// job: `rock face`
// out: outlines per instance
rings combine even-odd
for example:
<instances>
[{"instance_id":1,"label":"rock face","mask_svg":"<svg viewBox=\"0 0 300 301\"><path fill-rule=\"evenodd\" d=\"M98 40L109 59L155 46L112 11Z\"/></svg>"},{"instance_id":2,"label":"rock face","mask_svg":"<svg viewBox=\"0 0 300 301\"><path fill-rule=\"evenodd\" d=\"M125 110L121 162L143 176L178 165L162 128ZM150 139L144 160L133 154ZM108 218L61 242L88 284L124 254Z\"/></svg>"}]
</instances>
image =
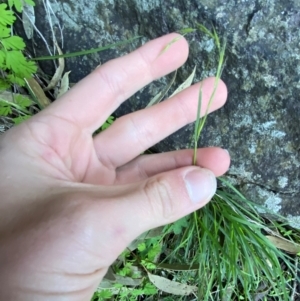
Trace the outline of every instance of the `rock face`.
<instances>
[{"instance_id":1,"label":"rock face","mask_svg":"<svg viewBox=\"0 0 300 301\"><path fill-rule=\"evenodd\" d=\"M232 164L228 175L248 198L266 207L287 217L292 225L300 228L300 75L300 0L167 0L163 1L155 0L64 0L58 1L50 0L51 7L57 18L52 16L53 26L59 40L58 20L63 29L64 43L64 52L69 52L92 48L140 35L141 39L125 46L93 55L75 58L67 61L67 69L72 71L72 80L76 82L101 63L135 49L140 43L167 33L188 27L195 27L198 22L210 27L213 23L220 36L227 38L226 65L222 78L228 86L229 94L228 101L224 108L210 116L200 142L201 145L217 145L228 149L232 158ZM214 74L217 63L212 39L196 31L186 37L190 44L190 57L186 65L178 71L177 84L181 83L197 64L196 80ZM123 114L145 107L151 98L165 87L168 79L163 79L137 93L117 111L117 115ZM190 125L153 147L159 152L188 147L194 125ZM45 19L45 9L41 0L38 0L36 10L37 26L50 42L52 37ZM33 40L38 47L37 55L46 54L42 40L36 36ZM50 68L45 63L44 68Z\"/></svg>"}]
</instances>

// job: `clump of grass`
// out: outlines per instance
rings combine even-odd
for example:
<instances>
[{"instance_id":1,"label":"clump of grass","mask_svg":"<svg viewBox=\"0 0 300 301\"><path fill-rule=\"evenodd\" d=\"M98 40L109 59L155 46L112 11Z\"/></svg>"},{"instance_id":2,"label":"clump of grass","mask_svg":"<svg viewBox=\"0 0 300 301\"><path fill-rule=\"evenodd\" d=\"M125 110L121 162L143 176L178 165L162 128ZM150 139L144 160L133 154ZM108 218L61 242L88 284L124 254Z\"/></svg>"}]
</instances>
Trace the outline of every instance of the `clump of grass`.
<instances>
[{"instance_id":1,"label":"clump of grass","mask_svg":"<svg viewBox=\"0 0 300 301\"><path fill-rule=\"evenodd\" d=\"M298 281L295 268L295 262L297 255L289 256L277 249L264 233L274 231L265 225L265 220L257 214L254 204L244 197L224 179L222 181L228 189L219 189L210 203L192 216L187 217L169 226L167 232L171 233L163 238L169 249L173 249L158 267L186 267L185 271L177 272L173 278L180 282L187 282L193 285L197 285L198 290L193 299L189 297L181 300L203 300L207 301L244 300L294 300L290 298L294 291L293 283ZM181 227L180 233L174 236L174 229Z\"/></svg>"},{"instance_id":2,"label":"clump of grass","mask_svg":"<svg viewBox=\"0 0 300 301\"><path fill-rule=\"evenodd\" d=\"M260 296L265 296L270 291L282 300L290 300L289 289L281 264L285 263L290 277L297 278L291 262L284 253L276 248L262 232L266 227L263 220L258 214L254 204L245 198L233 187L222 178L222 183L227 189L218 190L212 201L201 210L193 214L188 228L193 230L188 235L187 240L183 237L180 244L180 249L184 246L194 254L191 264L197 263L199 267L198 272L198 300L260 300ZM194 149L193 162L195 166L197 159L197 152L198 142L205 124L209 109L214 99L223 68L225 53L225 43L221 44L219 37L215 30L210 31L202 25L198 28L208 35L214 40L218 53L218 63L214 87L208 103L204 117L200 119L200 114L202 103L202 90L200 86L197 116L193 139ZM265 291L260 293L262 286Z\"/></svg>"}]
</instances>

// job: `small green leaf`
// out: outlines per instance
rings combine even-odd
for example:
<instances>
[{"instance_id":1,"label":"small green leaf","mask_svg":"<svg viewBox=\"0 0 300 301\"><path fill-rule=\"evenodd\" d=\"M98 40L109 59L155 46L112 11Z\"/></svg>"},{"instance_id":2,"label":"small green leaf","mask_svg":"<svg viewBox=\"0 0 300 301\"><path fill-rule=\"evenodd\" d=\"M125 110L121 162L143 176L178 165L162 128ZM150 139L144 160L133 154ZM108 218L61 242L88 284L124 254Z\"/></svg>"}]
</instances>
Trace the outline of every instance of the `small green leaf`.
<instances>
[{"instance_id":1,"label":"small green leaf","mask_svg":"<svg viewBox=\"0 0 300 301\"><path fill-rule=\"evenodd\" d=\"M6 105L4 105L2 106L1 100L0 102L0 116L7 116L11 114L12 112L11 107Z\"/></svg>"},{"instance_id":2,"label":"small green leaf","mask_svg":"<svg viewBox=\"0 0 300 301\"><path fill-rule=\"evenodd\" d=\"M12 9L13 6L15 6L15 8L19 13L22 12L23 7L22 0L8 0L9 5Z\"/></svg>"},{"instance_id":3,"label":"small green leaf","mask_svg":"<svg viewBox=\"0 0 300 301\"><path fill-rule=\"evenodd\" d=\"M141 289L133 289L135 290L131 291L132 296L136 297L142 295L143 295L144 291ZM134 300L136 300L135 298Z\"/></svg>"},{"instance_id":4,"label":"small green leaf","mask_svg":"<svg viewBox=\"0 0 300 301\"><path fill-rule=\"evenodd\" d=\"M155 286L150 283L146 283L146 284L143 289L145 295L155 295L157 292L157 290Z\"/></svg>"},{"instance_id":5,"label":"small green leaf","mask_svg":"<svg viewBox=\"0 0 300 301\"><path fill-rule=\"evenodd\" d=\"M291 230L287 231L282 234L285 236L289 236L294 232Z\"/></svg>"},{"instance_id":6,"label":"small green leaf","mask_svg":"<svg viewBox=\"0 0 300 301\"><path fill-rule=\"evenodd\" d=\"M35 6L35 4L33 0L24 0L24 2L28 4L28 5Z\"/></svg>"},{"instance_id":7,"label":"small green leaf","mask_svg":"<svg viewBox=\"0 0 300 301\"><path fill-rule=\"evenodd\" d=\"M12 25L16 19L13 12L11 10L7 9L7 4L0 4L0 25L6 26L8 25Z\"/></svg>"},{"instance_id":8,"label":"small green leaf","mask_svg":"<svg viewBox=\"0 0 300 301\"><path fill-rule=\"evenodd\" d=\"M103 290L102 290L96 293L95 296L96 294L96 299L93 300L106 300L112 298L112 292L110 290L106 289L105 289Z\"/></svg>"},{"instance_id":9,"label":"small green leaf","mask_svg":"<svg viewBox=\"0 0 300 301\"><path fill-rule=\"evenodd\" d=\"M5 64L5 59L6 55L4 51L2 50L0 50L0 68L2 69L5 67L4 62Z\"/></svg>"},{"instance_id":10,"label":"small green leaf","mask_svg":"<svg viewBox=\"0 0 300 301\"><path fill-rule=\"evenodd\" d=\"M170 230L171 230L175 233L173 234L180 235L178 234L182 233L184 227L185 229L188 225L187 217L185 217L178 220L179 221L174 222Z\"/></svg>"},{"instance_id":11,"label":"small green leaf","mask_svg":"<svg viewBox=\"0 0 300 301\"><path fill-rule=\"evenodd\" d=\"M161 251L161 246L158 242L157 244L154 244L152 248L149 250L148 255L148 259L151 261L153 261L156 257Z\"/></svg>"},{"instance_id":12,"label":"small green leaf","mask_svg":"<svg viewBox=\"0 0 300 301\"><path fill-rule=\"evenodd\" d=\"M21 51L11 50L13 51L8 51L6 54L6 66L7 68L12 70L17 76L25 78L30 76L37 71L37 67L35 63L31 61L27 61Z\"/></svg>"},{"instance_id":13,"label":"small green leaf","mask_svg":"<svg viewBox=\"0 0 300 301\"><path fill-rule=\"evenodd\" d=\"M142 252L146 249L146 245L144 242L138 245L138 249L141 253Z\"/></svg>"},{"instance_id":14,"label":"small green leaf","mask_svg":"<svg viewBox=\"0 0 300 301\"><path fill-rule=\"evenodd\" d=\"M8 27L4 27L0 26L0 38L5 38L10 36L10 32L11 32L9 28Z\"/></svg>"},{"instance_id":15,"label":"small green leaf","mask_svg":"<svg viewBox=\"0 0 300 301\"><path fill-rule=\"evenodd\" d=\"M0 91L3 90L5 90L9 88L10 86L6 80L5 82L5 80L0 78Z\"/></svg>"},{"instance_id":16,"label":"small green leaf","mask_svg":"<svg viewBox=\"0 0 300 301\"><path fill-rule=\"evenodd\" d=\"M30 118L32 117L29 115L23 115L25 116L21 116L14 118L13 119L14 124L17 125L29 119Z\"/></svg>"},{"instance_id":17,"label":"small green leaf","mask_svg":"<svg viewBox=\"0 0 300 301\"><path fill-rule=\"evenodd\" d=\"M154 263L145 261L146 260L141 260L141 264L148 270L152 270L156 269L156 265Z\"/></svg>"},{"instance_id":18,"label":"small green leaf","mask_svg":"<svg viewBox=\"0 0 300 301\"><path fill-rule=\"evenodd\" d=\"M122 276L126 276L131 274L131 269L132 263L128 262L127 262L123 268L119 271L118 270L117 274Z\"/></svg>"},{"instance_id":19,"label":"small green leaf","mask_svg":"<svg viewBox=\"0 0 300 301\"><path fill-rule=\"evenodd\" d=\"M17 36L12 36L7 38L6 38L1 41L3 46L8 50L12 49L13 50L23 50L25 47L26 46L22 38L21 38Z\"/></svg>"},{"instance_id":20,"label":"small green leaf","mask_svg":"<svg viewBox=\"0 0 300 301\"><path fill-rule=\"evenodd\" d=\"M6 76L10 83L19 85L20 86L24 86L25 84L24 78L18 76L14 74L9 74Z\"/></svg>"},{"instance_id":21,"label":"small green leaf","mask_svg":"<svg viewBox=\"0 0 300 301\"><path fill-rule=\"evenodd\" d=\"M128 289L125 288L127 287L123 287L123 288L119 295L121 300L127 300L128 297L130 293Z\"/></svg>"},{"instance_id":22,"label":"small green leaf","mask_svg":"<svg viewBox=\"0 0 300 301\"><path fill-rule=\"evenodd\" d=\"M115 120L116 119L112 116L109 116L105 123L101 126L101 129L102 131L106 129L112 125Z\"/></svg>"},{"instance_id":23,"label":"small green leaf","mask_svg":"<svg viewBox=\"0 0 300 301\"><path fill-rule=\"evenodd\" d=\"M27 97L20 95L16 95L15 97L15 101L20 107L25 108L26 108L32 105L32 101Z\"/></svg>"}]
</instances>

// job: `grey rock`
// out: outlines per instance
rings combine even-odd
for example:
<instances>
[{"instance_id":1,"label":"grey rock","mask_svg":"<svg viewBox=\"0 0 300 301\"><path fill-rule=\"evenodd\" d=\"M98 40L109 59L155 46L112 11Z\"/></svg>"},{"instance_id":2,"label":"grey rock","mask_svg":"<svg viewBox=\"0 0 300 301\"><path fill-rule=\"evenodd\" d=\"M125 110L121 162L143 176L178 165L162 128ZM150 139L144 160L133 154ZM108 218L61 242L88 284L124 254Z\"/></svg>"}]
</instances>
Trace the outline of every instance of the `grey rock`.
<instances>
[{"instance_id":1,"label":"grey rock","mask_svg":"<svg viewBox=\"0 0 300 301\"><path fill-rule=\"evenodd\" d=\"M249 199L289 218L291 224L300 228L300 101L299 96L300 80L300 2L296 0L227 0L175 0L102 0L79 1L73 0L49 1L57 18L52 17L52 22L59 38L58 21L63 26L64 52L69 52L92 48L141 35L141 39L125 46L93 55L75 58L67 61L67 69L72 71L71 80L77 81L87 74L99 64L135 49L140 43L164 34L188 27L195 27L198 22L210 27L213 23L220 35L227 39L226 66L222 77L229 89L228 101L225 107L210 116L200 141L201 146L214 145L223 147L229 150L233 162L227 175ZM190 57L187 63L178 73L177 84L183 81L197 64L197 80L215 74L217 64L214 46L210 38L197 32L186 36L190 44ZM169 79L162 79L143 89L129 100L116 112L117 116L145 107L151 97L164 88ZM188 147L194 126L189 125L153 147L159 152ZM51 35L41 0L36 7L37 26L51 42ZM38 46L37 55L46 54L41 39L36 36L34 42ZM45 71L53 66L44 64Z\"/></svg>"}]
</instances>

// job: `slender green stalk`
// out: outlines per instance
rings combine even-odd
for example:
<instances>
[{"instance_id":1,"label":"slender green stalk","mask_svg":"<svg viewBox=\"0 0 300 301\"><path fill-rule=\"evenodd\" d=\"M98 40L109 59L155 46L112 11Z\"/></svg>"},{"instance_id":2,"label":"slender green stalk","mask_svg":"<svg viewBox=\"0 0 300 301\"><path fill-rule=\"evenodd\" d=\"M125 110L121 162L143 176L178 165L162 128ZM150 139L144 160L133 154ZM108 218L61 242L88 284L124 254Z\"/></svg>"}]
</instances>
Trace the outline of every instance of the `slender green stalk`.
<instances>
[{"instance_id":1,"label":"slender green stalk","mask_svg":"<svg viewBox=\"0 0 300 301\"><path fill-rule=\"evenodd\" d=\"M206 121L209 110L214 100L215 96L222 73L225 60L225 53L226 45L225 41L221 47L220 40L214 28L213 32L211 32L203 26L199 25L201 30L213 38L217 46L218 52L218 65L214 83L213 91L209 99L204 116L200 120L200 115L202 103L202 86L200 86L199 93L198 102L197 117L195 126L195 130L193 139L194 149L193 159L193 163L195 166L197 159L197 145L199 140Z\"/></svg>"},{"instance_id":2,"label":"slender green stalk","mask_svg":"<svg viewBox=\"0 0 300 301\"><path fill-rule=\"evenodd\" d=\"M198 139L199 139L207 118L208 113L212 103L213 103L220 79L223 69L224 60L225 50L226 44L224 44L222 50L221 49L219 60L217 72L215 78L214 86L213 91L210 97L206 111L204 116L201 120L197 133Z\"/></svg>"},{"instance_id":3,"label":"slender green stalk","mask_svg":"<svg viewBox=\"0 0 300 301\"><path fill-rule=\"evenodd\" d=\"M197 157L198 140L199 136L198 134L198 130L200 127L200 117L202 102L202 87L200 86L198 101L197 114L195 126L194 131L194 139L193 137L194 147L193 164L194 165L196 165Z\"/></svg>"},{"instance_id":4,"label":"slender green stalk","mask_svg":"<svg viewBox=\"0 0 300 301\"><path fill-rule=\"evenodd\" d=\"M25 108L24 108L17 104L13 102L8 101L3 99L0 99L0 103L1 101L2 103L14 108L20 113L24 113L24 114L28 115L32 114Z\"/></svg>"},{"instance_id":5,"label":"slender green stalk","mask_svg":"<svg viewBox=\"0 0 300 301\"><path fill-rule=\"evenodd\" d=\"M141 38L141 36L137 36L130 39L121 41L116 43L107 45L102 47L86 50L82 51L69 53L61 55L48 56L44 56L31 59L35 61L45 60L49 60L61 58L67 58L96 53L102 51L120 46L127 44L137 39Z\"/></svg>"}]
</instances>

